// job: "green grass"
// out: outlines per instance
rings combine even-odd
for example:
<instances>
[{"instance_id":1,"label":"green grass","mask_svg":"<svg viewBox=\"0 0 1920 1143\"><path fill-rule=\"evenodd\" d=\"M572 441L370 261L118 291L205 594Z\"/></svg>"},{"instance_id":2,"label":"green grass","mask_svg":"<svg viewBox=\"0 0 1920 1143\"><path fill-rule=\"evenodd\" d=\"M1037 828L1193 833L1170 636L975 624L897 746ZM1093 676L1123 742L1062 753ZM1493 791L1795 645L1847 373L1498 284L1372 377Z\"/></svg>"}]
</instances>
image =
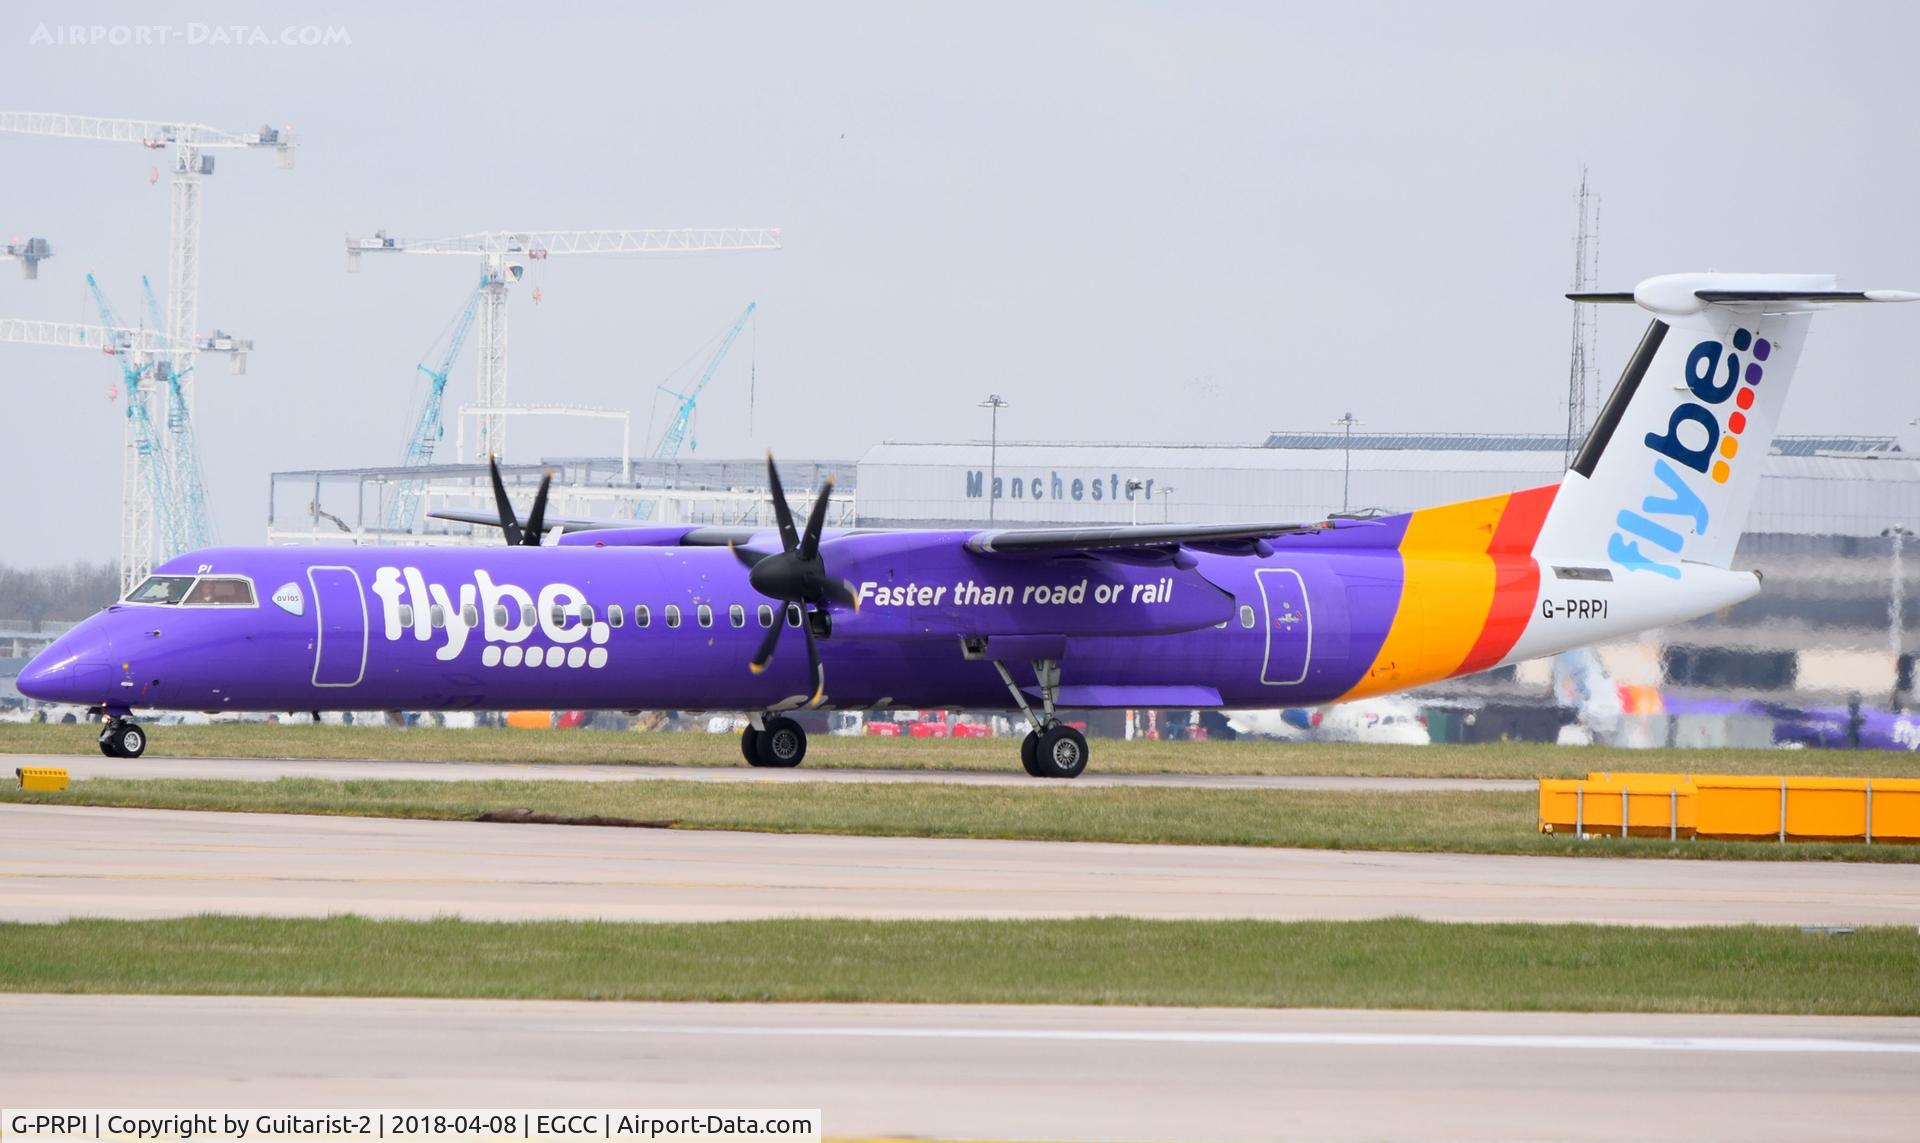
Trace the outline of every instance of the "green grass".
<instances>
[{"instance_id":1,"label":"green grass","mask_svg":"<svg viewBox=\"0 0 1920 1143\"><path fill-rule=\"evenodd\" d=\"M1253 741L1165 742L1099 740L1093 744L1093 772L1521 778L1582 776L1588 769L1920 777L1920 754L1888 752L1733 750L1638 751L1512 743L1414 748L1360 744ZM634 732L406 729L290 723L154 727L152 751L155 756L543 763L740 766L739 743L733 735ZM1018 771L1016 744L1008 740L815 737L807 767ZM92 728L73 725L0 724L0 753L98 755Z\"/></svg>"},{"instance_id":2,"label":"green grass","mask_svg":"<svg viewBox=\"0 0 1920 1143\"><path fill-rule=\"evenodd\" d=\"M1488 791L1384 792L1098 787L1053 783L994 786L882 783L779 783L504 781L345 781L285 778L272 781L87 779L56 795L0 788L0 800L32 803L469 820L486 813L525 810L568 817L598 816L671 823L677 828L882 836L990 838L1445 852L1898 862L1920 862L1920 846L1606 839L1585 840L1537 833L1533 793Z\"/></svg>"},{"instance_id":3,"label":"green grass","mask_svg":"<svg viewBox=\"0 0 1920 1143\"><path fill-rule=\"evenodd\" d=\"M282 919L205 917L152 921L79 920L50 925L0 924L0 990L13 992L604 999L609 1000L1089 1004L1877 1015L1920 1015L1920 933L1892 926L1827 937L1778 927L1647 929L1581 925L1439 924L1404 919L1358 922L1171 922L1113 918L1053 921L885 922L806 920L684 924L410 922L358 918Z\"/></svg>"}]
</instances>

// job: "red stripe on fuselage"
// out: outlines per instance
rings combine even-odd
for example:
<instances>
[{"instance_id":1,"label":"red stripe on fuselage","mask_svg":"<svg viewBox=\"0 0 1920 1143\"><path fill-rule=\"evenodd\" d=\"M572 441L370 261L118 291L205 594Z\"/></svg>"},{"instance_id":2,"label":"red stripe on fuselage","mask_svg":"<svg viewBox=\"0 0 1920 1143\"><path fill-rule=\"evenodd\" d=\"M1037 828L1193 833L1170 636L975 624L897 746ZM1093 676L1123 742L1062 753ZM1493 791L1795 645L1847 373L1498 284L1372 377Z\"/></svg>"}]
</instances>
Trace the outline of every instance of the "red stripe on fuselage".
<instances>
[{"instance_id":1,"label":"red stripe on fuselage","mask_svg":"<svg viewBox=\"0 0 1920 1143\"><path fill-rule=\"evenodd\" d=\"M1551 485L1517 492L1511 495L1488 546L1488 554L1495 567L1495 595L1483 628L1455 674L1471 673L1494 665L1510 651L1527 624L1538 595L1540 572L1531 552L1559 486Z\"/></svg>"}]
</instances>

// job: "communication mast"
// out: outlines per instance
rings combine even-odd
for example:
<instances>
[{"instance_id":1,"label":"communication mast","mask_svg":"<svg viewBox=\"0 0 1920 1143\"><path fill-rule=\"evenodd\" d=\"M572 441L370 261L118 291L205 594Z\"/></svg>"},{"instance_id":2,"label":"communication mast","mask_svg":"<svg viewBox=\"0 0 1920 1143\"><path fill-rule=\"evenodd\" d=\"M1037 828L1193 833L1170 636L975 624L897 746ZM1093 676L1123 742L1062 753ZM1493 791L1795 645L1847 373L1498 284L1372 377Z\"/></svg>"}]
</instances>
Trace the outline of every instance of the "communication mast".
<instances>
[{"instance_id":1,"label":"communication mast","mask_svg":"<svg viewBox=\"0 0 1920 1143\"><path fill-rule=\"evenodd\" d=\"M1597 400L1597 317L1600 306L1574 305L1573 312L1567 400L1567 417L1564 462L1569 468L1590 424L1590 409ZM1574 263L1570 292L1586 292L1595 288L1598 278L1599 252L1598 239L1600 196L1590 190L1587 168L1583 164L1577 197L1578 218L1574 240Z\"/></svg>"}]
</instances>

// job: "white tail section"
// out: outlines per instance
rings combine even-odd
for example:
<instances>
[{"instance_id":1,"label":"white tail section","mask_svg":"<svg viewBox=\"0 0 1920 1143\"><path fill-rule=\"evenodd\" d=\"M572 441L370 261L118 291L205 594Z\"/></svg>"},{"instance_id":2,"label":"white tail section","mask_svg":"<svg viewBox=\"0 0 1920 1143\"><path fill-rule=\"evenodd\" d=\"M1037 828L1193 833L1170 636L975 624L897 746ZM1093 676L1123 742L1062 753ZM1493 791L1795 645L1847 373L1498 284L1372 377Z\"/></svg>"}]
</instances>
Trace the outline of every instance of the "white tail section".
<instances>
[{"instance_id":1,"label":"white tail section","mask_svg":"<svg viewBox=\"0 0 1920 1143\"><path fill-rule=\"evenodd\" d=\"M1682 562L1727 568L1745 524L1813 313L1833 303L1920 300L1920 295L1888 291L1842 292L1831 275L1709 274L1668 275L1643 281L1632 294L1572 295L1575 301L1635 302L1655 316L1562 484L1534 548L1539 557L1609 566L1616 576L1679 578Z\"/></svg>"}]
</instances>

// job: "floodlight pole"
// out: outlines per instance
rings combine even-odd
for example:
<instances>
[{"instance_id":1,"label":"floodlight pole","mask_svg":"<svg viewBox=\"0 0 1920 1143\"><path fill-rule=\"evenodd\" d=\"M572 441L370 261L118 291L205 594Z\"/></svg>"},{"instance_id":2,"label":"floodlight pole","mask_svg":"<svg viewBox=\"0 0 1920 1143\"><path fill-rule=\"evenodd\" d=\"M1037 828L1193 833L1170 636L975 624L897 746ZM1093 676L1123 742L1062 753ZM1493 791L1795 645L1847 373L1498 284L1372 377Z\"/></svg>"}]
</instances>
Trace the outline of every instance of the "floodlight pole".
<instances>
[{"instance_id":1,"label":"floodlight pole","mask_svg":"<svg viewBox=\"0 0 1920 1143\"><path fill-rule=\"evenodd\" d=\"M1350 512L1350 472L1351 438L1353 428L1364 423L1356 418L1350 411L1332 423L1344 427L1343 494L1342 513Z\"/></svg>"},{"instance_id":2,"label":"floodlight pole","mask_svg":"<svg viewBox=\"0 0 1920 1143\"><path fill-rule=\"evenodd\" d=\"M997 394L990 394L986 400L979 402L977 407L988 408L990 412L990 465L986 490L986 495L988 502L988 522L990 526L994 523L995 513L995 501L997 497L997 414L1002 409L1010 404Z\"/></svg>"}]
</instances>

